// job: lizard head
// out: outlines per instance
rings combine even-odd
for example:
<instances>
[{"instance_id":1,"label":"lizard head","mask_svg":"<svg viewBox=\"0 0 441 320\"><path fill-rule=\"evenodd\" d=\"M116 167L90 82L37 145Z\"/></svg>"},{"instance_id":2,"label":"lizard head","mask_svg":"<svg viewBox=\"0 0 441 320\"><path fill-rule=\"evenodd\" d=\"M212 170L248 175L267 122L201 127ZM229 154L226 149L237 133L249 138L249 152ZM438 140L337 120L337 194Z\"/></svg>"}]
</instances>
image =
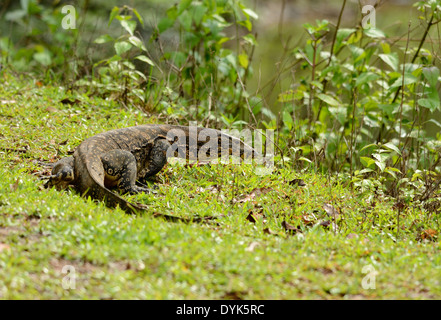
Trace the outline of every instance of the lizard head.
<instances>
[{"instance_id":1,"label":"lizard head","mask_svg":"<svg viewBox=\"0 0 441 320\"><path fill-rule=\"evenodd\" d=\"M58 191L63 190L67 188L74 180L74 175L73 168L69 166L62 166L58 168L54 168L51 175L47 177L48 179L44 186L46 188L50 188L55 187Z\"/></svg>"}]
</instances>

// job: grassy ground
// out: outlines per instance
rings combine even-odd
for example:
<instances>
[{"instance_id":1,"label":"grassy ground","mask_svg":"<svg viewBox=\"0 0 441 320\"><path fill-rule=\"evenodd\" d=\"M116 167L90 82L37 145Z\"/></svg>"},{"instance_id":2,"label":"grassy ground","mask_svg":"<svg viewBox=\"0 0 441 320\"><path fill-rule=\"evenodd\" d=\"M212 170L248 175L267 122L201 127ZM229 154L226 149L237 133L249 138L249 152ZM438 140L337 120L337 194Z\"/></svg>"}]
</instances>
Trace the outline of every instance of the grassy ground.
<instances>
[{"instance_id":1,"label":"grassy ground","mask_svg":"<svg viewBox=\"0 0 441 320\"><path fill-rule=\"evenodd\" d=\"M272 175L258 176L250 165L219 165L191 166L171 163L155 180L159 188L157 195L139 195L130 200L149 204L151 211L184 216L201 215L219 216L217 225L171 223L148 216L133 217L82 197L75 193L43 189L38 176L48 171L40 162L52 162L65 155L87 137L106 130L144 123L164 121L142 115L139 111L121 109L114 102L71 93L62 88L46 86L32 79L18 79L4 74L0 88L0 230L0 299L35 299L78 298L107 299L112 298L179 299L338 299L441 298L441 265L440 244L436 237L439 231L439 216L415 207L397 209L393 202L376 195L353 192L333 177L307 172L296 172L280 166ZM288 183L294 179L302 179L307 185L302 187ZM66 103L66 97L75 104Z\"/></svg>"}]
</instances>

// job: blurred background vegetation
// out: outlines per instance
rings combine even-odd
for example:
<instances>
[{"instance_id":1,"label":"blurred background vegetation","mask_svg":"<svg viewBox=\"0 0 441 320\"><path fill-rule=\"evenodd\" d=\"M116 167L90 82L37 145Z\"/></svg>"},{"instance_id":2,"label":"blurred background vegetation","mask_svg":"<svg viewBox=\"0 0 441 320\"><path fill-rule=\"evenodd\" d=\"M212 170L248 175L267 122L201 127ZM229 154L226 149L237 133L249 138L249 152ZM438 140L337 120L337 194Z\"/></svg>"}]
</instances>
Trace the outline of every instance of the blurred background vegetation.
<instances>
[{"instance_id":1,"label":"blurred background vegetation","mask_svg":"<svg viewBox=\"0 0 441 320\"><path fill-rule=\"evenodd\" d=\"M147 114L156 113L164 116L165 121L182 123L193 120L212 127L276 129L279 157L295 169L310 169L340 173L351 185L364 190L374 190L409 199L425 200L436 193L441 182L440 169L441 128L439 94L439 53L441 49L439 24L441 8L439 0L414 1L296 0L263 1L213 0L188 1L94 0L72 1L0 0L0 48L2 69L50 84L58 84L70 92L101 96L116 100L124 107L136 107ZM366 5L375 6L376 28L362 28L362 8ZM66 5L74 5L76 29L61 28L66 13L61 10Z\"/></svg>"}]
</instances>

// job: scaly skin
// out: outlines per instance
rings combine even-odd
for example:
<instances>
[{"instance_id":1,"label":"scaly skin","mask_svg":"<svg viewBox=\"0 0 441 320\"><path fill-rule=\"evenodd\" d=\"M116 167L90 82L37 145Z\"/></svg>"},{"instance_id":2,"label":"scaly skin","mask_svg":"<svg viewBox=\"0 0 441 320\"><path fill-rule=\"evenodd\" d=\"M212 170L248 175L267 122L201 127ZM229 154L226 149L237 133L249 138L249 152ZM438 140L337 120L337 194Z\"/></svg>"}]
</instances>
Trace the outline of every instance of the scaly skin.
<instances>
[{"instance_id":1,"label":"scaly skin","mask_svg":"<svg viewBox=\"0 0 441 320\"><path fill-rule=\"evenodd\" d=\"M178 156L178 150L186 150L184 155L181 151L179 155L188 159L195 156L200 151L207 152L202 148L208 141L215 143L215 156L228 155L237 150L242 158L253 158L254 149L238 139L213 129L194 127L152 124L154 125L143 125L104 132L83 141L75 151L72 157L62 159L56 163L46 187L54 186L58 189L63 189L72 184L83 195L87 195L97 200L105 202L107 206L112 207L118 206L129 214L135 214L142 213L145 209L126 200L108 188L117 186L121 193L131 193L144 192L149 190L137 186L135 182L157 174L166 163L167 156ZM164 217L169 220L188 220L162 214L154 214ZM195 141L191 139L197 135L198 140L207 136L212 136L214 140ZM168 132L180 133L179 138L174 135L167 137ZM175 147L174 152L170 152L170 144Z\"/></svg>"}]
</instances>

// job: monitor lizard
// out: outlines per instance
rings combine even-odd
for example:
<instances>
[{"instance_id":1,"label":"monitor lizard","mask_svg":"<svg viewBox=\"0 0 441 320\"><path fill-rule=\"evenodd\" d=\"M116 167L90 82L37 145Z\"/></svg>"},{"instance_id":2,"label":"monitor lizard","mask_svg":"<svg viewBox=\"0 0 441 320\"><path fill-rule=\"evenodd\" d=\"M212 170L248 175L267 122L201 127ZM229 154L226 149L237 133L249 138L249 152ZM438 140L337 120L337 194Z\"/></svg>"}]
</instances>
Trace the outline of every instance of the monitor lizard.
<instances>
[{"instance_id":1,"label":"monitor lizard","mask_svg":"<svg viewBox=\"0 0 441 320\"><path fill-rule=\"evenodd\" d=\"M188 159L198 156L206 157L209 153L211 158L234 154L249 160L257 155L257 151L237 138L214 129L163 124L147 124L137 126L113 130L101 133L85 140L77 147L72 156L64 158L55 163L45 187L55 187L59 190L72 186L85 196L89 196L95 200L104 201L109 208L118 206L128 214L139 214L146 210L142 206L129 202L110 189L115 187L123 194L129 193L131 194L150 191L139 182L158 173L164 166L169 156L178 156ZM179 220L184 221L188 219L157 213L154 216L160 216L173 221Z\"/></svg>"}]
</instances>

